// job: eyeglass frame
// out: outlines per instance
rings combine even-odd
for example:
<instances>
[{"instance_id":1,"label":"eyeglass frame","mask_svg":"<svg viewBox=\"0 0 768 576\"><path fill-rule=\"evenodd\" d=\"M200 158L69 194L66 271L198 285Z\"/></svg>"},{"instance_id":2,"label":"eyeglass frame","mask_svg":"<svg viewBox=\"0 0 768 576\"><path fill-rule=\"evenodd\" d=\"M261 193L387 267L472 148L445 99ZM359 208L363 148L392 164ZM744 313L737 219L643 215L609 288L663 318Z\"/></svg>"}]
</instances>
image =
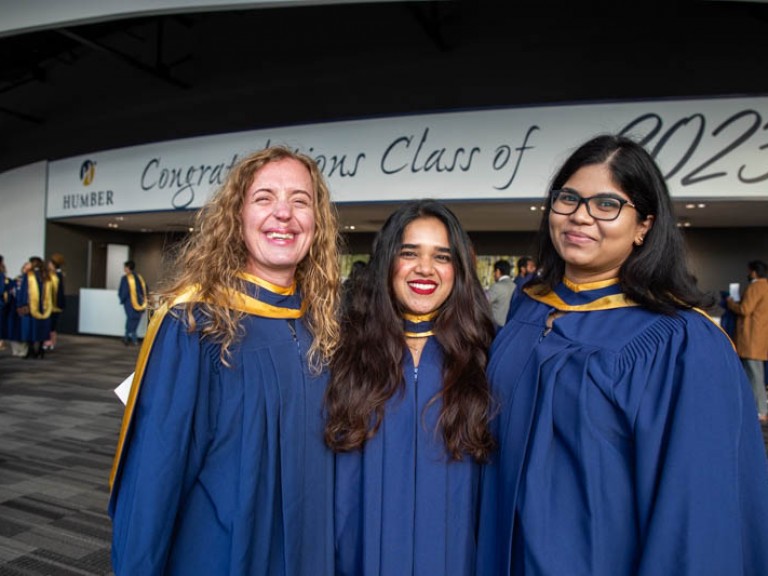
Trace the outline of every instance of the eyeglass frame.
<instances>
[{"instance_id":1,"label":"eyeglass frame","mask_svg":"<svg viewBox=\"0 0 768 576\"><path fill-rule=\"evenodd\" d=\"M625 204L636 209L636 205L629 200L622 198L615 194L609 193L601 193L588 197L584 197L574 190L568 188L550 189L550 198L549 202L550 208L556 214L568 216L573 214L578 211L579 207L584 204L590 217L596 220L603 221L612 221L617 220ZM611 218L607 218L599 216L595 216L591 211L590 206L590 200L597 199L606 198L618 201L620 204L615 216ZM562 191L571 194L578 198L578 202L572 211L566 213L558 211L554 208L554 203Z\"/></svg>"}]
</instances>

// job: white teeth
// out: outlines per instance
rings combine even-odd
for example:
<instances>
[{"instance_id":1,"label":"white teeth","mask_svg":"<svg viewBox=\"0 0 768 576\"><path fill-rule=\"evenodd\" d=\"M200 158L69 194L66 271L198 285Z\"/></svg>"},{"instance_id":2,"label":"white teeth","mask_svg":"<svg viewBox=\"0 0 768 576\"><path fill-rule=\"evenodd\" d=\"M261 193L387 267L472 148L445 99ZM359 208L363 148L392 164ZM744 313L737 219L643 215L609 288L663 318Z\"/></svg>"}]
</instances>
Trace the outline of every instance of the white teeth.
<instances>
[{"instance_id":1,"label":"white teeth","mask_svg":"<svg viewBox=\"0 0 768 576\"><path fill-rule=\"evenodd\" d=\"M414 283L410 283L410 286L420 290L427 290L434 289L436 285L432 284Z\"/></svg>"},{"instance_id":2,"label":"white teeth","mask_svg":"<svg viewBox=\"0 0 768 576\"><path fill-rule=\"evenodd\" d=\"M269 232L271 233L267 233L267 237L269 238L276 239L281 239L286 240L293 239L294 235L295 234L289 233Z\"/></svg>"}]
</instances>

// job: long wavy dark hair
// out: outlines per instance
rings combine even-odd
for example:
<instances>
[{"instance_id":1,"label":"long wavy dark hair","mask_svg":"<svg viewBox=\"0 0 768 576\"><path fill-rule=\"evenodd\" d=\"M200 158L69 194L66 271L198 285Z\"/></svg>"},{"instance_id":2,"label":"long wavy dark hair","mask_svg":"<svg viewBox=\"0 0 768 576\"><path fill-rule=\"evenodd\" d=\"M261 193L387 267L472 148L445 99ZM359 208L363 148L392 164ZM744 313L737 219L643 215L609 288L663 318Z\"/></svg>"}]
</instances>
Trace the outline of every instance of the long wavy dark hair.
<instances>
[{"instance_id":1,"label":"long wavy dark hair","mask_svg":"<svg viewBox=\"0 0 768 576\"><path fill-rule=\"evenodd\" d=\"M663 176L650 154L638 143L626 137L613 135L600 135L581 145L564 163L552 180L550 190L561 188L573 174L583 167L604 164L610 172L613 180L629 197L636 207L637 218L639 223L650 215L654 216L653 224L645 236L643 244L635 247L620 268L619 277L623 291L630 299L651 310L671 315L680 309L695 307L709 308L714 304L714 298L699 289L695 278L689 269L685 241L677 226L668 189ZM548 197L538 232L538 260L541 275L534 282L545 292L553 289L564 277L565 263L555 249L549 230L550 207Z\"/></svg>"},{"instance_id":2,"label":"long wavy dark hair","mask_svg":"<svg viewBox=\"0 0 768 576\"><path fill-rule=\"evenodd\" d=\"M441 407L437 425L451 459L462 460L465 454L481 462L487 459L495 444L487 424L493 410L493 403L485 373L488 352L494 333L490 307L476 273L474 252L469 238L454 214L442 203L432 200L407 202L390 216L374 240L371 258L362 279L357 285L342 319L341 343L331 362L331 377L326 392L327 420L324 439L334 451L343 452L359 449L376 434L385 416L385 403L404 387L403 360L408 351L403 331L402 309L395 296L392 284L393 271L400 251L405 227L418 218L436 217L447 227L455 273L454 286L449 296L440 308L434 322L435 337L444 353L442 389L427 406L441 399Z\"/></svg>"}]
</instances>

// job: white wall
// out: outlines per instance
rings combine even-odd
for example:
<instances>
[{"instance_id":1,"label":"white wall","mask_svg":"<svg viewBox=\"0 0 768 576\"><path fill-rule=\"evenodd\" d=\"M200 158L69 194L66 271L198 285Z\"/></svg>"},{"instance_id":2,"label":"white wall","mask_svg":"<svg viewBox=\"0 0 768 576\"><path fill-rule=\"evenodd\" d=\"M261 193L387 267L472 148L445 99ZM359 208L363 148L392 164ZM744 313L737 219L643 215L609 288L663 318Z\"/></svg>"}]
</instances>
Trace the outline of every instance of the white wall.
<instances>
[{"instance_id":1,"label":"white wall","mask_svg":"<svg viewBox=\"0 0 768 576\"><path fill-rule=\"evenodd\" d=\"M129 260L129 256L130 246L121 244L107 244L107 258L106 289L119 290L120 281L124 273L124 263Z\"/></svg>"},{"instance_id":2,"label":"white wall","mask_svg":"<svg viewBox=\"0 0 768 576\"><path fill-rule=\"evenodd\" d=\"M17 276L22 265L32 256L47 257L44 253L45 239L45 227L46 161L41 161L0 174L0 255L3 255L9 276Z\"/></svg>"}]
</instances>

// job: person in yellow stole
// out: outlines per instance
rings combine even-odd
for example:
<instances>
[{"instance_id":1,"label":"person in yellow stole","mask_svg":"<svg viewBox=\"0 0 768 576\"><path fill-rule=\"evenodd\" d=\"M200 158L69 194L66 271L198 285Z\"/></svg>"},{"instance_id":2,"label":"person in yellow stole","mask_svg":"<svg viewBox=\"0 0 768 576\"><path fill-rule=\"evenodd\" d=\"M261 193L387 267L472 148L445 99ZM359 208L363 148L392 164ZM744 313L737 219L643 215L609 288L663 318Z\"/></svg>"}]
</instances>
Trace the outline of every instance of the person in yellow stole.
<instances>
[{"instance_id":1,"label":"person in yellow stole","mask_svg":"<svg viewBox=\"0 0 768 576\"><path fill-rule=\"evenodd\" d=\"M29 259L29 268L22 274L20 288L17 294L17 312L20 317L20 340L27 343L27 349L26 358L44 358L43 342L50 338L51 322L51 316L54 305L54 288L45 262L40 257L34 256Z\"/></svg>"},{"instance_id":2,"label":"person in yellow stole","mask_svg":"<svg viewBox=\"0 0 768 576\"><path fill-rule=\"evenodd\" d=\"M112 561L115 575L232 575L333 576L333 454L324 444L322 403L327 378L325 368L340 338L337 311L339 300L338 226L327 186L314 159L283 147L270 147L246 157L230 171L222 187L200 211L194 230L181 250L178 274L160 294L161 307L153 314L137 362L113 468L109 511L113 524Z\"/></svg>"},{"instance_id":3,"label":"person in yellow stole","mask_svg":"<svg viewBox=\"0 0 768 576\"><path fill-rule=\"evenodd\" d=\"M124 274L121 280L118 292L118 296L126 314L125 334L123 340L124 344L129 345L138 345L137 329L142 316L147 308L148 298L148 291L146 283L143 277L135 271L135 264L133 260L129 260L124 263Z\"/></svg>"}]
</instances>

